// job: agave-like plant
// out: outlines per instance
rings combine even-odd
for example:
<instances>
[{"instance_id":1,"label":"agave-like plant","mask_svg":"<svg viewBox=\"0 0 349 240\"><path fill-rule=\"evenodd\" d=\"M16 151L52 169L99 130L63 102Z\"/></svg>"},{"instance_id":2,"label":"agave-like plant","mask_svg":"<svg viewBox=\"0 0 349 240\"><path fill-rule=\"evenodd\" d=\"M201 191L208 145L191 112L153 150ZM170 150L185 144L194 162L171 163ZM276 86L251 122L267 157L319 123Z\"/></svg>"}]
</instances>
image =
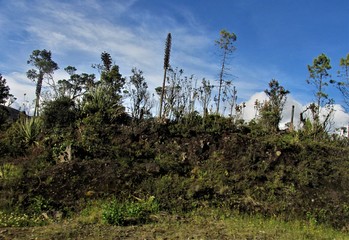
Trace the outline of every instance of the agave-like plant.
<instances>
[{"instance_id":1,"label":"agave-like plant","mask_svg":"<svg viewBox=\"0 0 349 240\"><path fill-rule=\"evenodd\" d=\"M112 93L112 89L111 87L104 84L101 84L90 90L90 92L87 96L83 105L83 110L87 115L94 114L97 112L104 112L104 113L109 115L110 119L114 120L116 118L123 112L123 108L119 101L118 101Z\"/></svg>"},{"instance_id":2,"label":"agave-like plant","mask_svg":"<svg viewBox=\"0 0 349 240\"><path fill-rule=\"evenodd\" d=\"M42 120L38 117L32 117L30 118L26 117L22 117L24 118L20 118L15 127L19 140L26 146L28 147L39 144L37 140L42 128Z\"/></svg>"}]
</instances>

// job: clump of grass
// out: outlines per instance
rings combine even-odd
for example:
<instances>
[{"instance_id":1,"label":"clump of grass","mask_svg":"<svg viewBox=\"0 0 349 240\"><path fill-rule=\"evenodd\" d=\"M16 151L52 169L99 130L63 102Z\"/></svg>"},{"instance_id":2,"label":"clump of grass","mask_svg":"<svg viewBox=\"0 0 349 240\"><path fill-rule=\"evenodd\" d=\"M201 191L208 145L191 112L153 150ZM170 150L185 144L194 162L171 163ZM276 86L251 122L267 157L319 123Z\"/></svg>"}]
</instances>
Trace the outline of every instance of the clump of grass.
<instances>
[{"instance_id":1,"label":"clump of grass","mask_svg":"<svg viewBox=\"0 0 349 240\"><path fill-rule=\"evenodd\" d=\"M221 229L222 236L229 236L229 239L276 239L280 240L297 239L349 239L349 234L334 229L328 226L317 223L311 219L307 220L303 220L283 221L276 217L265 217L261 215L249 215L222 209L199 209L199 210L191 213L186 217L192 219L190 225L203 226L210 226L214 232L214 229ZM194 233L196 231L194 227L191 231ZM205 233L199 233L200 237ZM182 237L188 237L186 235Z\"/></svg>"},{"instance_id":2,"label":"clump of grass","mask_svg":"<svg viewBox=\"0 0 349 240\"><path fill-rule=\"evenodd\" d=\"M312 221L292 221L286 222L274 217L267 218L260 215L254 216L241 214L227 210L221 209L202 208L190 213L179 215L170 215L163 212L157 213L158 221L147 224L128 226L116 226L101 224L86 224L72 220L40 227L32 228L8 228L4 235L10 239L28 239L28 235L32 239L120 239L118 238L127 239L259 239L278 240L301 239L326 240L338 239L349 239L349 235L343 232L337 231L332 228L318 224ZM86 209L83 214L94 213L99 213L106 210L99 205L103 202L96 201L91 203ZM86 216L83 216L86 221Z\"/></svg>"},{"instance_id":3,"label":"clump of grass","mask_svg":"<svg viewBox=\"0 0 349 240\"><path fill-rule=\"evenodd\" d=\"M159 209L158 205L154 199L156 199L152 196L147 199L148 200L136 199L139 201L131 201L121 202L114 200L104 206L102 214L103 221L109 224L114 225L122 226L135 224L144 223L150 220L150 214L156 213Z\"/></svg>"},{"instance_id":4,"label":"clump of grass","mask_svg":"<svg viewBox=\"0 0 349 240\"><path fill-rule=\"evenodd\" d=\"M5 163L0 165L0 180L6 181L4 180L18 179L21 177L22 171L20 167L14 165L14 164L9 163Z\"/></svg>"},{"instance_id":5,"label":"clump of grass","mask_svg":"<svg viewBox=\"0 0 349 240\"><path fill-rule=\"evenodd\" d=\"M26 214L6 213L0 211L0 227L16 227L41 226L47 224L47 222L42 216L38 215L30 216Z\"/></svg>"},{"instance_id":6,"label":"clump of grass","mask_svg":"<svg viewBox=\"0 0 349 240\"><path fill-rule=\"evenodd\" d=\"M103 205L106 203L102 200L95 200L93 201L89 201L84 209L76 216L74 220L76 220L78 224L84 224L88 225L95 224L102 224L102 219Z\"/></svg>"}]
</instances>

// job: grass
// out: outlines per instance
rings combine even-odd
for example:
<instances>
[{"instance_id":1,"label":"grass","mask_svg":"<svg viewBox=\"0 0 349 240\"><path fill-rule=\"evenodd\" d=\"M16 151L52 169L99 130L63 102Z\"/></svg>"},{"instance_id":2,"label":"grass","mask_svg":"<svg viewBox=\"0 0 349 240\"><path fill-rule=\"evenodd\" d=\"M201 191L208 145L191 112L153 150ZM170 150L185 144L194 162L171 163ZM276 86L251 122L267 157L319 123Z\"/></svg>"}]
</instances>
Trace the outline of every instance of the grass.
<instances>
[{"instance_id":1,"label":"grass","mask_svg":"<svg viewBox=\"0 0 349 240\"><path fill-rule=\"evenodd\" d=\"M349 239L349 234L337 231L329 227L318 225L312 222L298 221L287 222L281 221L275 218L265 218L258 216L247 216L236 214L228 213L213 209L207 209L201 210L187 214L173 215L162 212L152 216L153 222L148 224L131 226L113 226L105 224L101 221L102 208L96 204L91 206L80 215L59 223L52 223L46 226L17 228L0 228L0 239L160 239L248 239L252 240L273 239L283 240L294 239L303 239L330 240Z\"/></svg>"}]
</instances>

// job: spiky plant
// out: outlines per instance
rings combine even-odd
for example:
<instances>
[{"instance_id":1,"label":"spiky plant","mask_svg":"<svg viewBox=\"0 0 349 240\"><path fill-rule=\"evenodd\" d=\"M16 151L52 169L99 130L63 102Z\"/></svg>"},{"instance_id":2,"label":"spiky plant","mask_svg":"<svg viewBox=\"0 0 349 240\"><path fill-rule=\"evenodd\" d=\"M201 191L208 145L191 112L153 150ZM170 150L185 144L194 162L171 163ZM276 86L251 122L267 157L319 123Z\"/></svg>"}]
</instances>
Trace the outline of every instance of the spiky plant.
<instances>
[{"instance_id":1,"label":"spiky plant","mask_svg":"<svg viewBox=\"0 0 349 240\"><path fill-rule=\"evenodd\" d=\"M165 46L164 64L164 75L162 88L160 102L160 107L159 118L163 117L162 116L163 101L165 90L165 86L167 70L168 70L170 65L169 63L170 59L170 55L172 38L171 33L168 33Z\"/></svg>"},{"instance_id":2,"label":"spiky plant","mask_svg":"<svg viewBox=\"0 0 349 240\"><path fill-rule=\"evenodd\" d=\"M16 132L18 136L17 136L19 140L25 147L29 147L38 144L38 138L42 128L42 122L40 118L36 117L29 118L27 117L21 117L15 126Z\"/></svg>"}]
</instances>

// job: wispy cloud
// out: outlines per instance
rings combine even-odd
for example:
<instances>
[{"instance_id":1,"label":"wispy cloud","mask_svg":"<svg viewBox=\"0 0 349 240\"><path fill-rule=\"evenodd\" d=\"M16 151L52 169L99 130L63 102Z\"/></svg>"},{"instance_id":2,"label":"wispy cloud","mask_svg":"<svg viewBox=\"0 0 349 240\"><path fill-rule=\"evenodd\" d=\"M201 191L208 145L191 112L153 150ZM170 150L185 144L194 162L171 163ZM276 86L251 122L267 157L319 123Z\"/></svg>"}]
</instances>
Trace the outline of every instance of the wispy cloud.
<instances>
[{"instance_id":1,"label":"wispy cloud","mask_svg":"<svg viewBox=\"0 0 349 240\"><path fill-rule=\"evenodd\" d=\"M85 1L78 1L73 4L66 2L49 1L41 2L12 2L8 5L13 9L17 9L18 19L6 28L20 29L28 34L28 38L24 39L13 37L14 40L22 40L26 42L26 52L23 55L22 64L15 64L19 69L8 70L7 76L13 83L12 87L18 95L25 93L20 88L24 85L17 84L19 75L12 74L16 71L24 71L20 79L25 79L25 72L31 67L26 65L26 60L32 50L45 48L51 50L55 61L63 68L67 65L74 65L78 67L86 66L78 70L88 72L92 63L98 63L101 51L106 51L110 52L116 64L120 66L121 71L124 75L128 75L132 67L142 69L151 87L159 86L162 78L163 52L167 33L171 32L174 38L171 60L172 66L183 68L187 74L195 74L201 77L213 69L212 64L205 59L205 48L210 44L210 40L204 29L200 29L194 18L186 15L191 24L185 25L179 24L177 20L171 16L155 15L145 11L141 12L134 11L133 6L138 1L124 1L120 2L110 1L96 1L90 0L87 5ZM4 21L8 21L14 12L4 16ZM59 79L60 74L55 74L55 80ZM21 15L26 12L25 18ZM31 41L30 45L27 40ZM34 49L27 49L29 47Z\"/></svg>"},{"instance_id":2,"label":"wispy cloud","mask_svg":"<svg viewBox=\"0 0 349 240\"><path fill-rule=\"evenodd\" d=\"M172 65L187 69L187 73L202 75L212 70L212 64L205 59L205 49L211 42L204 30L199 28L193 19L189 26L195 25L195 29L178 24L176 19L166 16L164 20L161 16L152 15L148 13L142 14L129 10L136 1L132 1L127 4L118 4L111 2L106 2L107 6L103 6L97 1L93 1L88 7L78 8L65 3L46 1L43 6L34 6L36 14L30 15L26 29L37 42L38 47L50 49L53 53L69 59L79 58L75 56L71 56L71 52L87 56L91 65L91 58L97 59L102 51L110 52L117 64L121 66L121 71L128 72L134 66L144 70L145 74L152 72L157 74L161 80L164 44L167 33L172 31L173 39ZM112 12L119 13L119 17L111 22L105 15ZM95 15L84 14L92 9L96 9ZM131 24L120 16L126 19L130 13L132 19ZM29 8L29 6L22 5L21 9ZM84 60L80 57L77 61ZM156 80L152 78L150 82ZM113 9L108 11L109 7ZM137 20L136 16L140 16Z\"/></svg>"},{"instance_id":3,"label":"wispy cloud","mask_svg":"<svg viewBox=\"0 0 349 240\"><path fill-rule=\"evenodd\" d=\"M160 85L162 81L163 71L163 58L165 41L167 33L172 32L173 42L171 56L171 66L183 68L186 75L194 75L199 81L204 77L212 82L218 79L220 61L213 41L219 37L217 30L205 27L206 22L197 18L193 11L178 3L166 2L162 3L166 8L156 8L155 4L150 4L153 8L139 8L141 1L133 0L121 0L115 1L109 0L45 1L33 0L31 1L3 1L0 11L0 34L5 37L0 40L3 49L0 61L0 69L7 79L13 93L19 98L25 93L34 98L35 84L26 79L25 72L31 67L27 65L26 61L33 50L45 48L52 51L53 58L61 68L54 76L56 80L67 77L62 69L68 65L76 66L79 72L93 72L91 64L99 62L101 52L106 51L110 53L124 76L130 75L132 66L142 70L151 90ZM268 32L259 32L265 30L255 18L251 19L243 15L252 7L248 3L241 16L254 29L263 29L248 36L246 25L238 27L246 43L237 49L231 62L231 74L238 91L239 102L244 101L251 103L247 116L253 116L253 104L255 100L255 92L259 93L268 87L268 82L275 77L284 86L291 91L292 96L305 102L300 103L293 101L300 109L309 99L309 92L305 85L305 75L293 80L292 71L287 71L276 62L272 63L264 62L265 54L270 48L262 49L263 43L258 43L256 48L248 37L258 37L258 41L271 37ZM252 55L248 55L248 49L256 50ZM288 111L285 115L285 121L289 118ZM290 88L300 90L294 93ZM252 56L252 59L245 59L246 56ZM258 17L266 16L260 13ZM241 39L238 35L238 44Z\"/></svg>"}]
</instances>

